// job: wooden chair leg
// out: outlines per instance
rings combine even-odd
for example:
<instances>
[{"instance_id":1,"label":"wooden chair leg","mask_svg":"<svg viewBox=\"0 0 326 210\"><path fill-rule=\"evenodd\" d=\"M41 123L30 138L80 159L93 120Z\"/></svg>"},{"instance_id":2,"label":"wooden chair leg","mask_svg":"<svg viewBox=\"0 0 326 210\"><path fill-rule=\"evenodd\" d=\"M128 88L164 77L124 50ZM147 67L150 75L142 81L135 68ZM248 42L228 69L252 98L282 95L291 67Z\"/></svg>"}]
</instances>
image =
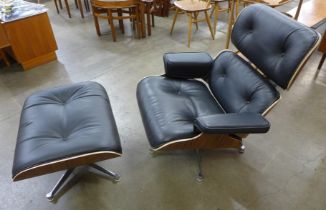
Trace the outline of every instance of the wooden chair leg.
<instances>
[{"instance_id":1,"label":"wooden chair leg","mask_svg":"<svg viewBox=\"0 0 326 210\"><path fill-rule=\"evenodd\" d=\"M146 36L146 30L145 19L144 15L145 11L144 4L140 4L138 8L138 15L140 22L139 20L141 32L141 38L145 38Z\"/></svg>"},{"instance_id":2,"label":"wooden chair leg","mask_svg":"<svg viewBox=\"0 0 326 210\"><path fill-rule=\"evenodd\" d=\"M209 29L211 33L212 38L214 41L214 36L211 25L209 16L207 11L204 11L207 24L208 24Z\"/></svg>"},{"instance_id":3,"label":"wooden chair leg","mask_svg":"<svg viewBox=\"0 0 326 210\"><path fill-rule=\"evenodd\" d=\"M322 56L321 60L320 61L317 69L320 70L321 69L326 57L326 53L325 52Z\"/></svg>"},{"instance_id":4,"label":"wooden chair leg","mask_svg":"<svg viewBox=\"0 0 326 210\"><path fill-rule=\"evenodd\" d=\"M115 27L113 21L112 10L110 9L108 9L108 18L110 19L108 19L110 23L112 35L113 41L116 42L116 36Z\"/></svg>"},{"instance_id":5,"label":"wooden chair leg","mask_svg":"<svg viewBox=\"0 0 326 210\"><path fill-rule=\"evenodd\" d=\"M0 49L0 59L2 59L7 67L11 66L10 65L10 63L6 55L2 49Z\"/></svg>"},{"instance_id":6,"label":"wooden chair leg","mask_svg":"<svg viewBox=\"0 0 326 210\"><path fill-rule=\"evenodd\" d=\"M213 26L214 32L214 37L215 39L216 29L217 31L217 26L219 11L219 7L218 4L215 8L214 13L214 28Z\"/></svg>"},{"instance_id":7,"label":"wooden chair leg","mask_svg":"<svg viewBox=\"0 0 326 210\"><path fill-rule=\"evenodd\" d=\"M238 16L239 12L239 7L240 3L239 5L240 1L241 0L236 0L235 9L236 10L235 14L235 18Z\"/></svg>"},{"instance_id":8,"label":"wooden chair leg","mask_svg":"<svg viewBox=\"0 0 326 210\"><path fill-rule=\"evenodd\" d=\"M59 13L58 3L57 0L54 0L54 2L57 12L58 15Z\"/></svg>"},{"instance_id":9,"label":"wooden chair leg","mask_svg":"<svg viewBox=\"0 0 326 210\"><path fill-rule=\"evenodd\" d=\"M234 7L233 1L230 1L231 11L230 10L229 15L228 19L229 17L228 23L227 38L225 48L226 49L228 49L230 44L231 32L233 23L233 19Z\"/></svg>"},{"instance_id":10,"label":"wooden chair leg","mask_svg":"<svg viewBox=\"0 0 326 210\"><path fill-rule=\"evenodd\" d=\"M144 21L141 16L140 13L141 12L139 12L136 19L137 26L136 27L138 31L138 38L141 39L141 38L146 36L146 34L143 30L145 26L143 25L143 21Z\"/></svg>"},{"instance_id":11,"label":"wooden chair leg","mask_svg":"<svg viewBox=\"0 0 326 210\"><path fill-rule=\"evenodd\" d=\"M217 2L216 4L215 1L212 9L211 8L210 18L212 18L214 12L215 12Z\"/></svg>"},{"instance_id":12,"label":"wooden chair leg","mask_svg":"<svg viewBox=\"0 0 326 210\"><path fill-rule=\"evenodd\" d=\"M63 9L62 1L61 0L57 0L59 1L59 5L60 9Z\"/></svg>"},{"instance_id":13,"label":"wooden chair leg","mask_svg":"<svg viewBox=\"0 0 326 210\"><path fill-rule=\"evenodd\" d=\"M196 26L196 30L198 30L198 23L197 19L199 12L195 12L193 13L194 15L194 22Z\"/></svg>"},{"instance_id":14,"label":"wooden chair leg","mask_svg":"<svg viewBox=\"0 0 326 210\"><path fill-rule=\"evenodd\" d=\"M152 18L152 27L155 27L154 18L154 14L151 14Z\"/></svg>"},{"instance_id":15,"label":"wooden chair leg","mask_svg":"<svg viewBox=\"0 0 326 210\"><path fill-rule=\"evenodd\" d=\"M172 34L176 20L179 12L179 9L177 8L176 7L175 14L171 28L170 33L171 36Z\"/></svg>"},{"instance_id":16,"label":"wooden chair leg","mask_svg":"<svg viewBox=\"0 0 326 210\"><path fill-rule=\"evenodd\" d=\"M132 8L129 8L129 14L132 14L133 11ZM133 22L135 20L131 18L130 17L130 22Z\"/></svg>"},{"instance_id":17,"label":"wooden chair leg","mask_svg":"<svg viewBox=\"0 0 326 210\"><path fill-rule=\"evenodd\" d=\"M147 15L146 13L147 21L146 20L147 23L147 30L148 36L151 36L151 19L150 15L151 17L150 10L150 5L146 6L146 8L147 12L146 10Z\"/></svg>"},{"instance_id":18,"label":"wooden chair leg","mask_svg":"<svg viewBox=\"0 0 326 210\"><path fill-rule=\"evenodd\" d=\"M192 30L192 24L193 22L192 13L187 13L188 17L188 47L190 47L191 38Z\"/></svg>"},{"instance_id":19,"label":"wooden chair leg","mask_svg":"<svg viewBox=\"0 0 326 210\"><path fill-rule=\"evenodd\" d=\"M67 11L69 18L71 18L70 7L69 8L68 0L64 0Z\"/></svg>"},{"instance_id":20,"label":"wooden chair leg","mask_svg":"<svg viewBox=\"0 0 326 210\"><path fill-rule=\"evenodd\" d=\"M98 36L101 36L100 28L98 20L98 17L94 15L93 16L94 22L96 30Z\"/></svg>"},{"instance_id":21,"label":"wooden chair leg","mask_svg":"<svg viewBox=\"0 0 326 210\"><path fill-rule=\"evenodd\" d=\"M82 18L84 18L83 6L82 5L81 0L77 0L78 5L80 12Z\"/></svg>"},{"instance_id":22,"label":"wooden chair leg","mask_svg":"<svg viewBox=\"0 0 326 210\"><path fill-rule=\"evenodd\" d=\"M74 0L76 8L77 9L79 9L77 0Z\"/></svg>"},{"instance_id":23,"label":"wooden chair leg","mask_svg":"<svg viewBox=\"0 0 326 210\"><path fill-rule=\"evenodd\" d=\"M88 0L84 0L84 2L85 8L87 12L90 12L90 8Z\"/></svg>"},{"instance_id":24,"label":"wooden chair leg","mask_svg":"<svg viewBox=\"0 0 326 210\"><path fill-rule=\"evenodd\" d=\"M119 19L119 28L122 34L124 34L125 30L124 32L124 27L123 20L121 19ZM118 16L118 17L122 17L123 13L122 15L122 10L120 9L117 10Z\"/></svg>"}]
</instances>

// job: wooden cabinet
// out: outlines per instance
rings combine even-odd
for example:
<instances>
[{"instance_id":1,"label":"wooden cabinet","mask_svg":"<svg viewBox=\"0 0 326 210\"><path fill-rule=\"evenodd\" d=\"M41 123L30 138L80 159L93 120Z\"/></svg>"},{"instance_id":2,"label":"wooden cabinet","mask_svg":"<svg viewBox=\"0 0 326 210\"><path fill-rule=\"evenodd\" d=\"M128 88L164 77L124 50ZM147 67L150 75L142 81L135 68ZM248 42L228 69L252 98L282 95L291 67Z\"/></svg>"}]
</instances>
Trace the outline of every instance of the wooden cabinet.
<instances>
[{"instance_id":1,"label":"wooden cabinet","mask_svg":"<svg viewBox=\"0 0 326 210\"><path fill-rule=\"evenodd\" d=\"M10 45L7 38L5 31L1 23L0 25L0 49L4 48Z\"/></svg>"},{"instance_id":2,"label":"wooden cabinet","mask_svg":"<svg viewBox=\"0 0 326 210\"><path fill-rule=\"evenodd\" d=\"M1 23L0 36L0 45L2 41L1 30L3 30L9 44L12 50L14 56L17 62L21 64L24 70L28 70L29 69L51 61L56 59L55 51L57 50L57 45L47 13L46 12L40 14L25 18L17 20L11 22Z\"/></svg>"}]
</instances>

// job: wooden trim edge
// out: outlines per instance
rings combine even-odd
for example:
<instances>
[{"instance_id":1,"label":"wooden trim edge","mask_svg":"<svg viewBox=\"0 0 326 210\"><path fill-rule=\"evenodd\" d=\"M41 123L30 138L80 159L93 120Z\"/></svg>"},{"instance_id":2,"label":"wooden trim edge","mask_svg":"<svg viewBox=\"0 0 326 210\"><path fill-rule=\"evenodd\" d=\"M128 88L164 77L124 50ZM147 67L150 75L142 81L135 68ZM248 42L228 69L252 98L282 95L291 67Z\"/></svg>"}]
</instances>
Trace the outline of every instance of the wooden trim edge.
<instances>
[{"instance_id":1,"label":"wooden trim edge","mask_svg":"<svg viewBox=\"0 0 326 210\"><path fill-rule=\"evenodd\" d=\"M105 160L121 156L123 154L111 151L101 151L99 152L94 152L75 156L66 158L45 163L28 168L22 171L21 171L14 176L12 178L13 181L17 181L42 175L75 167Z\"/></svg>"},{"instance_id":2,"label":"wooden trim edge","mask_svg":"<svg viewBox=\"0 0 326 210\"><path fill-rule=\"evenodd\" d=\"M155 152L165 150L189 149L206 149L227 148L233 148L240 149L240 148L242 144L242 137L238 136L234 136L227 134L212 134L200 133L200 134L192 138L182 139L172 141L165 144L157 148L153 148L151 149Z\"/></svg>"},{"instance_id":3,"label":"wooden trim edge","mask_svg":"<svg viewBox=\"0 0 326 210\"><path fill-rule=\"evenodd\" d=\"M24 70L28 70L30 69L46 63L53 61L57 59L56 53L55 52L52 52L45 54L34 58L30 60L21 62L21 64Z\"/></svg>"}]
</instances>

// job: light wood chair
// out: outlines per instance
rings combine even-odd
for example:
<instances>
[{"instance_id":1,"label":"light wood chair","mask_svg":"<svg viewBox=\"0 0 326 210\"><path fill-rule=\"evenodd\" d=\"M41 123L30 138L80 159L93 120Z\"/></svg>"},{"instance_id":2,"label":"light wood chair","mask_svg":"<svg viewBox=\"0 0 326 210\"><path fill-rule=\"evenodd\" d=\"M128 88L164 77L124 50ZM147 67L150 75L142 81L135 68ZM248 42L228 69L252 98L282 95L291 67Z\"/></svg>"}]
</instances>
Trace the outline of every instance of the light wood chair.
<instances>
[{"instance_id":1,"label":"light wood chair","mask_svg":"<svg viewBox=\"0 0 326 210\"><path fill-rule=\"evenodd\" d=\"M156 12L155 8L156 0L141 0L141 1L144 6L144 13L146 14L146 18L147 32L148 36L151 36L151 27L155 27L154 16L154 15Z\"/></svg>"},{"instance_id":2,"label":"light wood chair","mask_svg":"<svg viewBox=\"0 0 326 210\"><path fill-rule=\"evenodd\" d=\"M136 38L140 38L142 28L141 23L140 10L138 2L136 0L122 1L106 1L92 0L91 3L92 7L95 26L98 36L101 36L100 28L98 19L107 19L112 31L112 38L115 43L116 39L116 33L114 25L114 20L119 20L119 27L122 33L124 33L124 29L123 20L128 18L133 23L133 27L136 31ZM127 13L127 15L123 15L123 13ZM113 14L117 13L117 15Z\"/></svg>"},{"instance_id":3,"label":"light wood chair","mask_svg":"<svg viewBox=\"0 0 326 210\"><path fill-rule=\"evenodd\" d=\"M210 31L213 41L214 39L214 33L213 33L208 12L212 7L210 1L210 0L206 1L196 0L182 0L180 1L175 1L174 4L176 8L175 13L175 14L170 32L171 36L173 31L174 27L178 14L182 14L186 13L188 17L188 47L190 47L191 38L192 30L192 24L195 23L197 31L198 29L198 22L202 22L206 21ZM205 14L205 18L203 19L198 19L198 16L201 11Z\"/></svg>"},{"instance_id":4,"label":"light wood chair","mask_svg":"<svg viewBox=\"0 0 326 210\"><path fill-rule=\"evenodd\" d=\"M214 21L213 25L214 31L214 37L215 39L216 30L217 26L218 18L219 13L224 12L229 12L230 10L230 5L231 5L229 1L230 0L211 0L211 4L212 2L213 7L211 11L210 17L212 17L214 13ZM224 2L228 2L228 6L227 8L223 8L219 5Z\"/></svg>"},{"instance_id":5,"label":"light wood chair","mask_svg":"<svg viewBox=\"0 0 326 210\"><path fill-rule=\"evenodd\" d=\"M83 7L81 0L75 0L75 2L76 8L80 10L81 17L84 18L84 14ZM62 4L61 0L54 0L55 5L58 15L60 12L59 8L62 9ZM71 15L71 14L68 0L64 0L64 1L67 11L69 18L73 17ZM84 4L85 4L86 11L89 11L88 3L87 0L84 0Z\"/></svg>"},{"instance_id":6,"label":"light wood chair","mask_svg":"<svg viewBox=\"0 0 326 210\"><path fill-rule=\"evenodd\" d=\"M290 2L291 1L293 0L239 0L241 1L247 5L247 4L260 3L264 4L273 8L276 7L277 7Z\"/></svg>"},{"instance_id":7,"label":"light wood chair","mask_svg":"<svg viewBox=\"0 0 326 210\"><path fill-rule=\"evenodd\" d=\"M239 6L241 2L244 4L244 7L251 4L260 3L268 6L274 8L290 2L294 0L230 0L231 2L231 10L229 16L228 26L227 39L225 47L227 49L229 48L231 33L232 28L233 24L235 21L235 16L237 17L239 13Z\"/></svg>"}]
</instances>

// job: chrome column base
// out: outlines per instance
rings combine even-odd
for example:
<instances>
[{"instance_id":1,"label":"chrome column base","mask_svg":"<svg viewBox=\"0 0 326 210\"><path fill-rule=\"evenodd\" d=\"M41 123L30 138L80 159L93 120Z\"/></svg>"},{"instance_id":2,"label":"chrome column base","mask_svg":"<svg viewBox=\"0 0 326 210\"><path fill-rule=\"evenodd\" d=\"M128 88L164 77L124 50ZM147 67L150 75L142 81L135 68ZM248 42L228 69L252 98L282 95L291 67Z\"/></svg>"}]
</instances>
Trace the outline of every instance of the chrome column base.
<instances>
[{"instance_id":1,"label":"chrome column base","mask_svg":"<svg viewBox=\"0 0 326 210\"><path fill-rule=\"evenodd\" d=\"M196 180L200 182L203 181L204 177L202 171L202 163L201 165L202 160L201 156L200 151L198 148L196 151L197 160L198 168L198 172Z\"/></svg>"},{"instance_id":2,"label":"chrome column base","mask_svg":"<svg viewBox=\"0 0 326 210\"><path fill-rule=\"evenodd\" d=\"M239 149L239 153L244 153L245 151L245 145L241 144L240 148Z\"/></svg>"}]
</instances>

